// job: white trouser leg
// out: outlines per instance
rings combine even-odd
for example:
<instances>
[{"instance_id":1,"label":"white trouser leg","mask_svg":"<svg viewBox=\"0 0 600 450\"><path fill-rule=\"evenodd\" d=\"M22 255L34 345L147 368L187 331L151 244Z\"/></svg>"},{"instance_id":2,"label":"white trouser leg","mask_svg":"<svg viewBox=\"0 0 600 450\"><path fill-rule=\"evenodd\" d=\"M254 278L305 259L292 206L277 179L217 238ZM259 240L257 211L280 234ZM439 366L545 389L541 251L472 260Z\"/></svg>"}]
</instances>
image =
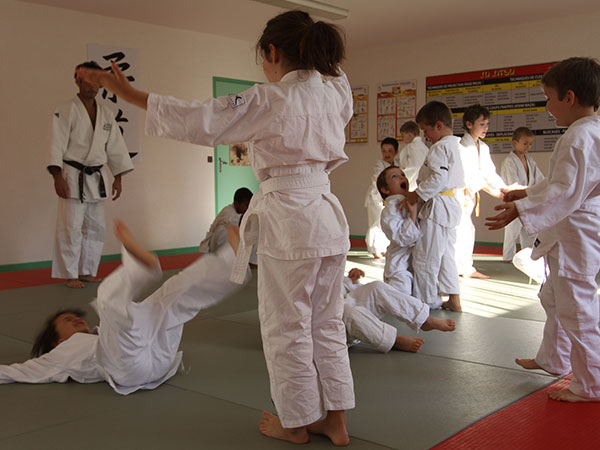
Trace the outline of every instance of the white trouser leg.
<instances>
[{"instance_id":1,"label":"white trouser leg","mask_svg":"<svg viewBox=\"0 0 600 450\"><path fill-rule=\"evenodd\" d=\"M455 252L456 232L456 228L443 228L446 238L445 242L440 245L446 244L441 248L442 256L439 275L439 289L441 293L450 295L451 294L460 294L460 287L457 268L456 265Z\"/></svg>"},{"instance_id":2,"label":"white trouser leg","mask_svg":"<svg viewBox=\"0 0 600 450\"><path fill-rule=\"evenodd\" d=\"M504 229L503 254L503 260L508 261L512 260L515 254L516 250L516 244L520 234L522 226L519 220L517 219L508 224Z\"/></svg>"},{"instance_id":3,"label":"white trouser leg","mask_svg":"<svg viewBox=\"0 0 600 450\"><path fill-rule=\"evenodd\" d=\"M77 279L79 274L79 265L81 250L82 235L81 231L86 207L85 203L81 203L80 200L58 198L57 217L55 239L52 264L52 278Z\"/></svg>"},{"instance_id":4,"label":"white trouser leg","mask_svg":"<svg viewBox=\"0 0 600 450\"><path fill-rule=\"evenodd\" d=\"M438 286L438 282L443 255L447 244L447 232L445 228L428 219L419 221L419 225L423 234L421 238L416 244L413 251L413 265L414 273L413 296L421 300L431 308L435 309L441 307L442 301Z\"/></svg>"},{"instance_id":5,"label":"white trouser leg","mask_svg":"<svg viewBox=\"0 0 600 450\"><path fill-rule=\"evenodd\" d=\"M389 244L389 241L381 228L380 218L382 210L382 205L369 201L367 206L368 224L369 227L366 234L365 239L368 251L371 253L375 253L380 254L385 252Z\"/></svg>"},{"instance_id":6,"label":"white trouser leg","mask_svg":"<svg viewBox=\"0 0 600 450\"><path fill-rule=\"evenodd\" d=\"M81 249L81 254L79 264L79 274L96 276L103 248L105 236L105 226L104 203L102 200L97 202L84 203L86 206L81 232L82 236Z\"/></svg>"},{"instance_id":7,"label":"white trouser leg","mask_svg":"<svg viewBox=\"0 0 600 450\"><path fill-rule=\"evenodd\" d=\"M384 353L389 352L393 347L397 336L397 332L396 328L381 321L365 307L355 305L345 304L344 309L343 320L346 327L346 331L350 339L357 339L369 345L378 351Z\"/></svg>"},{"instance_id":8,"label":"white trouser leg","mask_svg":"<svg viewBox=\"0 0 600 450\"><path fill-rule=\"evenodd\" d=\"M457 230L457 235L455 245L455 254L457 270L460 275L469 275L475 271L473 264L473 252L475 240L475 228L472 221L472 214L475 204L473 198L465 196L463 201L461 196L461 209L462 211L460 221Z\"/></svg>"},{"instance_id":9,"label":"white trouser leg","mask_svg":"<svg viewBox=\"0 0 600 450\"><path fill-rule=\"evenodd\" d=\"M347 349L345 327L342 320L343 307L342 288L345 255L292 261L280 260L259 254L258 296L259 300L259 313L265 358L269 372L272 398L283 426L287 428L296 428L312 423L321 417L323 410L346 410L354 407L353 384Z\"/></svg>"}]
</instances>

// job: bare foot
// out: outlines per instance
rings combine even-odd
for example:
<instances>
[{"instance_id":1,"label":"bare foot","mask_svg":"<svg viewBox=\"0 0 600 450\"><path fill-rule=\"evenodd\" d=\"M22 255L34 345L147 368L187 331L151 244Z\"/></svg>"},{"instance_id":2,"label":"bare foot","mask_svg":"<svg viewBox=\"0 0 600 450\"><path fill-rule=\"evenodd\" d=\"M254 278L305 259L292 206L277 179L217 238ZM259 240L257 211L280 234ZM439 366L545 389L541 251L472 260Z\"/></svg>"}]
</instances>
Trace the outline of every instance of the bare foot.
<instances>
[{"instance_id":1,"label":"bare foot","mask_svg":"<svg viewBox=\"0 0 600 450\"><path fill-rule=\"evenodd\" d=\"M328 437L335 446L344 446L348 445L350 441L348 433L346 428L345 415L344 411L328 411L326 417L323 419L315 422L307 426L309 433L324 435Z\"/></svg>"},{"instance_id":2,"label":"bare foot","mask_svg":"<svg viewBox=\"0 0 600 450\"><path fill-rule=\"evenodd\" d=\"M78 278L79 281L93 283L98 283L102 282L103 279L99 277L95 277L91 275L80 275Z\"/></svg>"},{"instance_id":3,"label":"bare foot","mask_svg":"<svg viewBox=\"0 0 600 450\"><path fill-rule=\"evenodd\" d=\"M240 243L240 231L238 226L232 225L226 225L228 240L236 255L237 255L238 248Z\"/></svg>"},{"instance_id":4,"label":"bare foot","mask_svg":"<svg viewBox=\"0 0 600 450\"><path fill-rule=\"evenodd\" d=\"M454 320L448 319L442 319L431 316L426 320L421 327L421 330L426 331L434 330L447 331L454 331L456 327Z\"/></svg>"},{"instance_id":5,"label":"bare foot","mask_svg":"<svg viewBox=\"0 0 600 450\"><path fill-rule=\"evenodd\" d=\"M542 370L554 376L560 376L560 374L551 373L545 369L538 365L535 359L523 359L515 358L515 363L527 370Z\"/></svg>"},{"instance_id":6,"label":"bare foot","mask_svg":"<svg viewBox=\"0 0 600 450\"><path fill-rule=\"evenodd\" d=\"M548 392L548 397L553 400L559 401L570 402L600 402L600 398L588 398L579 396L575 394L567 388L555 391Z\"/></svg>"},{"instance_id":7,"label":"bare foot","mask_svg":"<svg viewBox=\"0 0 600 450\"><path fill-rule=\"evenodd\" d=\"M147 250L139 243L125 223L119 220L115 220L114 225L114 233L117 238L123 245L130 254L143 264L150 268L157 266L157 261L155 255Z\"/></svg>"},{"instance_id":8,"label":"bare foot","mask_svg":"<svg viewBox=\"0 0 600 450\"><path fill-rule=\"evenodd\" d=\"M303 444L309 442L310 437L309 436L306 427L284 429L278 417L264 410L262 414L263 419L259 421L259 429L262 434L268 437L288 441L297 444Z\"/></svg>"},{"instance_id":9,"label":"bare foot","mask_svg":"<svg viewBox=\"0 0 600 450\"><path fill-rule=\"evenodd\" d=\"M79 279L69 279L66 284L67 287L75 289L79 289L84 288L84 284L83 282L78 280Z\"/></svg>"},{"instance_id":10,"label":"bare foot","mask_svg":"<svg viewBox=\"0 0 600 450\"><path fill-rule=\"evenodd\" d=\"M442 303L442 309L451 310L449 311L458 312L462 312L462 308L460 300L460 295L456 294L451 294L448 301Z\"/></svg>"},{"instance_id":11,"label":"bare foot","mask_svg":"<svg viewBox=\"0 0 600 450\"><path fill-rule=\"evenodd\" d=\"M467 278L482 279L489 279L490 277L490 276L483 274L477 271L475 271L470 274L464 276Z\"/></svg>"},{"instance_id":12,"label":"bare foot","mask_svg":"<svg viewBox=\"0 0 600 450\"><path fill-rule=\"evenodd\" d=\"M373 258L376 259L382 259L381 255L377 254L378 253L373 253Z\"/></svg>"},{"instance_id":13,"label":"bare foot","mask_svg":"<svg viewBox=\"0 0 600 450\"><path fill-rule=\"evenodd\" d=\"M424 342L424 339L415 337L397 336L393 348L397 350L417 353Z\"/></svg>"}]
</instances>

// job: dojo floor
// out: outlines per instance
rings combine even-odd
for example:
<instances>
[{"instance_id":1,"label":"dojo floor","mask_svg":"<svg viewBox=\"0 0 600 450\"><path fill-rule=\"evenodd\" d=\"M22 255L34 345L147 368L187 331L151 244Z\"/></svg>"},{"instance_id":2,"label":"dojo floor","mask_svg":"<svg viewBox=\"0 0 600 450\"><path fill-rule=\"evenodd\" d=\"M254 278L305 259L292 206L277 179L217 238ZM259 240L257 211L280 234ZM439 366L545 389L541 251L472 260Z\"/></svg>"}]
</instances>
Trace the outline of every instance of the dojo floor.
<instances>
[{"instance_id":1,"label":"dojo floor","mask_svg":"<svg viewBox=\"0 0 600 450\"><path fill-rule=\"evenodd\" d=\"M283 449L297 446L262 437L257 426L263 409L274 411L270 399L267 373L262 352L257 311L255 280L237 294L203 313L186 325L182 345L186 373L180 373L154 391L143 391L127 396L119 396L105 383L83 385L75 383L39 385L0 385L0 449L216 449ZM418 334L426 340L419 353L391 352L382 356L361 345L349 349L354 378L357 408L347 413L351 443L348 449L428 449L488 415L557 380L543 373L521 370L513 361L515 356L534 357L541 335L545 316L536 297L538 287L500 258L481 256L475 261L478 269L492 276L492 280L462 280L463 314L434 311L434 316L454 318L458 329L453 333L430 332ZM89 311L88 319L95 324L98 320L87 304L95 296L95 286L89 285L83 290L68 289L60 284L0 290L0 365L27 359L35 332L45 317L60 307L79 306ZM381 277L383 265L361 252L350 252L347 267L360 266L373 280ZM333 448L325 438L313 435L307 448ZM406 325L390 320L403 335L415 335Z\"/></svg>"}]
</instances>

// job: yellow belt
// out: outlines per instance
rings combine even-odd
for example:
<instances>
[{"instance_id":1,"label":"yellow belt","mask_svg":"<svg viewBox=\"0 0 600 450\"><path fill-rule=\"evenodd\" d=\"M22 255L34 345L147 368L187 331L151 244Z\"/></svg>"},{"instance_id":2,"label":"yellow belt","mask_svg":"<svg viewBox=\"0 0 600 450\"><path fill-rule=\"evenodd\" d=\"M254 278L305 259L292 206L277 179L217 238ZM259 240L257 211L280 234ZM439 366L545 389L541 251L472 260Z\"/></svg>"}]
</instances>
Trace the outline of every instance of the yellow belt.
<instances>
[{"instance_id":1,"label":"yellow belt","mask_svg":"<svg viewBox=\"0 0 600 450\"><path fill-rule=\"evenodd\" d=\"M440 193L440 195L444 195L452 197L455 197L454 189L451 189Z\"/></svg>"}]
</instances>

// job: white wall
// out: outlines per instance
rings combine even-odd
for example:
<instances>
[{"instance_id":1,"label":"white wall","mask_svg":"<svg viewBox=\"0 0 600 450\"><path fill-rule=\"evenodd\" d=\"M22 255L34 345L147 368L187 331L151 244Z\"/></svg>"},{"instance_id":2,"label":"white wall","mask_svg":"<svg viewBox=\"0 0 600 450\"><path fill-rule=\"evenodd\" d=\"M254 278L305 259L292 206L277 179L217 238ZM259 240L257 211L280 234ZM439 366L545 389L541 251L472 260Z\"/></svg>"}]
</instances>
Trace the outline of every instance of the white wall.
<instances>
[{"instance_id":1,"label":"white wall","mask_svg":"<svg viewBox=\"0 0 600 450\"><path fill-rule=\"evenodd\" d=\"M51 118L54 107L77 94L72 74L75 65L86 59L86 45L92 42L140 49L139 88L189 99L212 97L212 76L262 81L264 76L254 57L253 43L156 26L9 0L0 0L0 97L1 149L3 160L0 184L2 191L0 265L50 260L56 213L56 199L51 178L46 171ZM121 200L106 202L108 228L104 254L118 253L119 248L109 227L114 217L122 217L138 233L145 244L154 249L189 247L200 243L214 216L214 182L213 165L206 162L213 149L156 138L143 137L143 158L134 171L123 178L124 190Z\"/></svg>"},{"instance_id":2,"label":"white wall","mask_svg":"<svg viewBox=\"0 0 600 450\"><path fill-rule=\"evenodd\" d=\"M344 206L349 222L351 235L365 235L367 227L366 210L362 205L373 165L380 155L376 138L376 91L377 83L409 79L418 79L418 108L425 103L425 78L429 76L556 61L572 56L600 56L597 33L597 25L600 21L600 14L596 13L583 16L563 17L553 20L474 32L464 32L446 37L417 42L410 42L382 48L350 53L345 69L353 85L369 84L369 144L349 144L345 150L351 159L332 175L332 186ZM483 193L481 217L475 221L477 241L503 242L503 231L489 232L483 225L483 218L493 213L493 207L499 201ZM550 153L533 153L532 156L546 174ZM498 155L493 158L498 170L504 155Z\"/></svg>"}]
</instances>

